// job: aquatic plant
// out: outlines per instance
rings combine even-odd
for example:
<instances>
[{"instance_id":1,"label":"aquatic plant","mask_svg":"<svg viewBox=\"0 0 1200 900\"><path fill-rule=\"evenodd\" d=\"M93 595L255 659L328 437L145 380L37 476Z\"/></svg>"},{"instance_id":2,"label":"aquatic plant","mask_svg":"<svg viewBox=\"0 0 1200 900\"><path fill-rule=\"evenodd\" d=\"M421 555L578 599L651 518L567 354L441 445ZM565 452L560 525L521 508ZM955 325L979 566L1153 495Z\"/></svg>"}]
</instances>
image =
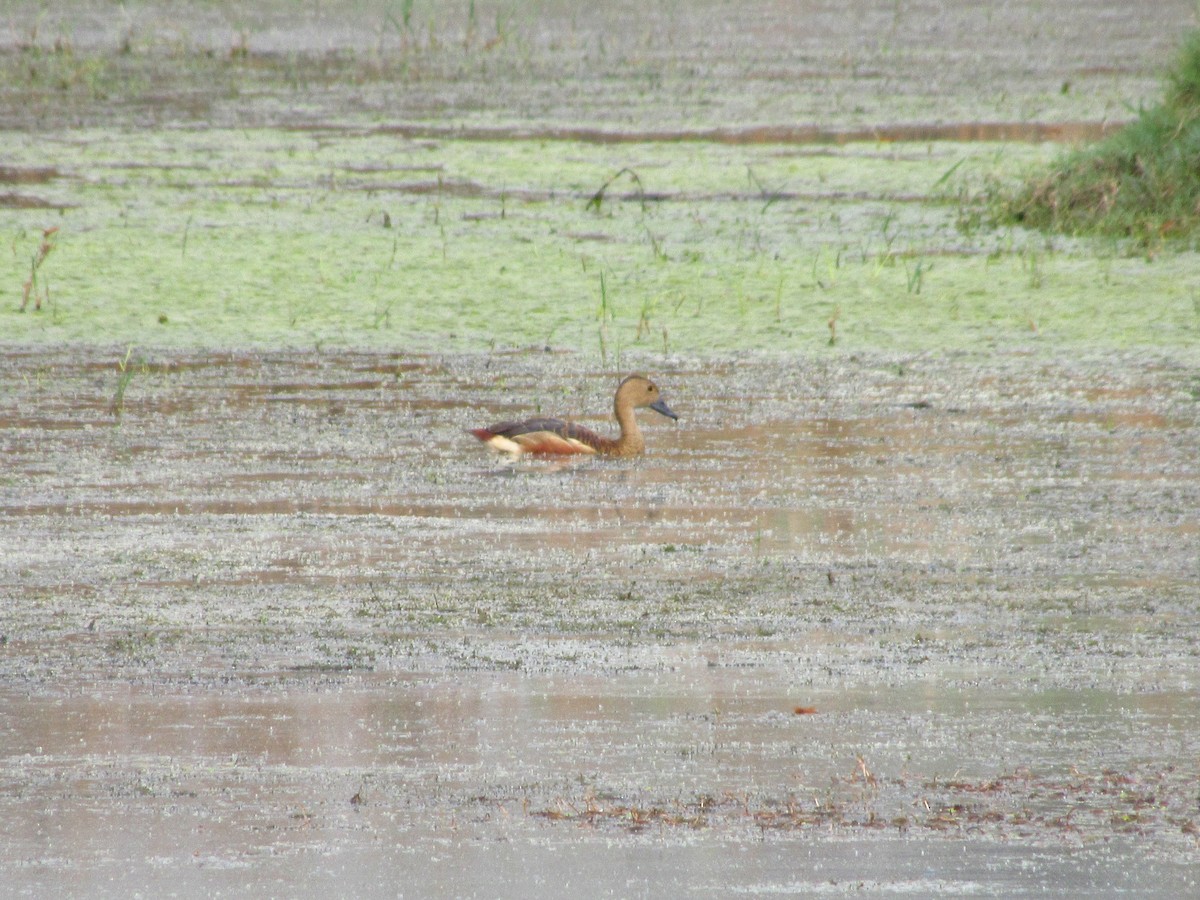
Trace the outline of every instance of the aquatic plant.
<instances>
[{"instance_id":1,"label":"aquatic plant","mask_svg":"<svg viewBox=\"0 0 1200 900\"><path fill-rule=\"evenodd\" d=\"M998 191L994 198L999 220L1067 234L1090 234L1132 238L1142 247L1169 238L1189 238L1200 224L1200 30L1186 37L1172 69L1167 74L1164 100L1157 106L1141 109L1133 122L1097 144L1068 153L1054 163L1049 171L1031 178L1013 192Z\"/></svg>"},{"instance_id":2,"label":"aquatic plant","mask_svg":"<svg viewBox=\"0 0 1200 900\"><path fill-rule=\"evenodd\" d=\"M904 267L906 275L907 291L910 294L920 294L922 287L924 277L933 267L933 263L928 263L924 260L918 260L911 272L906 262Z\"/></svg>"},{"instance_id":3,"label":"aquatic plant","mask_svg":"<svg viewBox=\"0 0 1200 900\"><path fill-rule=\"evenodd\" d=\"M57 235L60 228L56 226L43 230L42 240L38 249L31 258L29 278L24 282L22 301L19 309L24 313L32 296L34 300L34 310L41 310L43 299L49 298L49 289L44 283L40 292L38 286L38 272L49 255L57 245Z\"/></svg>"},{"instance_id":4,"label":"aquatic plant","mask_svg":"<svg viewBox=\"0 0 1200 900\"><path fill-rule=\"evenodd\" d=\"M585 206L585 210L593 210L599 215L607 191L610 186L624 175L628 175L637 187L638 197L643 212L645 212L647 203L645 190L642 181L637 172L628 167L623 167L603 183L600 187L590 198Z\"/></svg>"},{"instance_id":5,"label":"aquatic plant","mask_svg":"<svg viewBox=\"0 0 1200 900\"><path fill-rule=\"evenodd\" d=\"M145 369L145 362L140 357L131 361L134 347L130 346L127 350L124 358L117 363L118 373L118 379L112 402L110 406L110 413L119 424L124 410L124 400L125 392L138 368Z\"/></svg>"}]
</instances>

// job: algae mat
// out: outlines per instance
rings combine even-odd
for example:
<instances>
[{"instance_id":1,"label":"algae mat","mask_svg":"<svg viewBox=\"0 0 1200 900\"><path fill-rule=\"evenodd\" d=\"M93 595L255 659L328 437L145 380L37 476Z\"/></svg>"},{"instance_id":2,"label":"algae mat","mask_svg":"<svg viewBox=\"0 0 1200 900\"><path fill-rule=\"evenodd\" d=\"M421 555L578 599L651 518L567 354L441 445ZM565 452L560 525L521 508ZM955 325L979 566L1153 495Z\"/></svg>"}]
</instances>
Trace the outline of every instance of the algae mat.
<instances>
[{"instance_id":1,"label":"algae mat","mask_svg":"<svg viewBox=\"0 0 1200 900\"><path fill-rule=\"evenodd\" d=\"M1200 326L1200 291L1193 252L1130 257L1126 246L1076 243L985 226L988 185L1010 183L1058 151L1044 142L1097 135L1154 98L1175 38L1195 12L1189 3L1162 3L1131 18L1115 3L970 5L948 9L881 2L746 5L735 24L725 3L666 4L652 14L620 4L444 5L330 2L297 11L291 4L207 5L185 11L159 4L16 5L0 31L0 120L5 128L0 180L0 284L0 341L158 346L333 346L436 351L552 346L615 361L629 348L689 354L750 350L774 352L871 351L1038 349L1071 354L1142 348L1192 355Z\"/></svg>"},{"instance_id":2,"label":"algae mat","mask_svg":"<svg viewBox=\"0 0 1200 900\"><path fill-rule=\"evenodd\" d=\"M413 140L388 133L77 131L68 136L20 135L9 140L10 179L24 177L19 202L0 210L0 233L8 247L0 271L12 297L0 312L6 342L200 346L378 347L428 351L539 347L574 350L606 362L633 348L668 355L752 350L769 352L884 351L1024 349L1051 354L1151 348L1186 356L1200 346L1200 285L1192 252L1130 257L1121 246L1098 246L982 227L972 194L989 180L1009 178L1054 151L1023 144L855 144L816 150L783 145L659 144L597 145L567 142Z\"/></svg>"}]
</instances>

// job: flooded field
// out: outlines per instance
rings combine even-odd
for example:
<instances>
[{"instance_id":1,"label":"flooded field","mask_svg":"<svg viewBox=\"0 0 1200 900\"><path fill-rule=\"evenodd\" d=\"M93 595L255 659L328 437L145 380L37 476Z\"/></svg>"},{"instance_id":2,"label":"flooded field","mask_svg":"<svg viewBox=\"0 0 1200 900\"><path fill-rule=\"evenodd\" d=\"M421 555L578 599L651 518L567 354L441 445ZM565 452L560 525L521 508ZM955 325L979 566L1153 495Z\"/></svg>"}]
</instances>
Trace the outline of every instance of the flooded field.
<instances>
[{"instance_id":1,"label":"flooded field","mask_svg":"<svg viewBox=\"0 0 1200 900\"><path fill-rule=\"evenodd\" d=\"M1158 93L1160 71L1184 29L1195 25L1191 0L1161 0L1136 12L1113 0L977 2L965 3L805 0L795 4L752 1L735 9L722 0L641 4L626 0L594 5L572 0L443 3L432 0L322 0L301 5L275 0L245 4L219 0L186 8L159 0L139 0L116 7L102 0L52 5L16 0L0 19L1 122L7 127L90 126L176 127L309 126L388 123L413 128L511 129L527 135L564 129L609 133L774 127L874 130L897 124L1012 123L1126 120L1139 101Z\"/></svg>"},{"instance_id":2,"label":"flooded field","mask_svg":"<svg viewBox=\"0 0 1200 900\"><path fill-rule=\"evenodd\" d=\"M0 877L11 896L336 896L1195 895L1200 867L1200 271L1194 251L1075 241L989 225L984 195L1077 142L1106 133L1159 90L1158 74L1196 11L1190 0L1130 11L1116 2L744 4L507 4L329 3L13 5L0 22L0 722ZM567 415L605 432L618 377L635 369L654 376L680 420L644 416L648 455L632 461L505 461L466 430L526 414Z\"/></svg>"},{"instance_id":3,"label":"flooded field","mask_svg":"<svg viewBox=\"0 0 1200 900\"><path fill-rule=\"evenodd\" d=\"M1174 897L1193 890L1197 867L1197 752L1200 739L1197 627L1200 384L1194 370L1145 359L1047 365L1019 355L982 362L933 358L675 363L656 372L681 420L645 423L650 453L637 462L504 463L464 431L527 408L604 410L612 379L564 354L417 357L395 354L172 354L145 362L112 406L122 374L110 353L41 351L4 356L4 522L3 784L6 878L15 885L73 884L84 893L166 889L184 873L230 889L370 891L380 876L402 880L406 892L518 896L577 882L617 894L842 891L982 892L1155 890ZM605 868L617 852L623 881Z\"/></svg>"},{"instance_id":4,"label":"flooded field","mask_svg":"<svg viewBox=\"0 0 1200 900\"><path fill-rule=\"evenodd\" d=\"M986 192L1052 160L1065 143L1101 135L1152 99L1191 4L1157 4L1131 22L1113 3L1070 13L1038 3L954 8L863 2L848 16L840 4L814 4L799 18L776 4L756 4L750 26L713 31L729 14L724 4L666 5L658 41L607 6L549 2L523 18L480 4L475 38L457 13L435 18L417 3L405 27L393 5L319 6L298 15L265 3L252 15L215 3L184 23L156 4L132 4L124 19L108 4L14 12L0 41L0 122L6 127L0 190L0 286L22 299L0 309L0 335L6 343L77 343L146 347L340 347L435 352L554 347L619 367L624 350L697 355L742 352L862 352L1037 350L1077 354L1146 348L1191 356L1200 344L1200 285L1194 253L1133 253L1118 243L1088 243L989 226ZM981 40L989 27L1026 35L1024 45ZM505 40L475 39L498 27Z\"/></svg>"}]
</instances>

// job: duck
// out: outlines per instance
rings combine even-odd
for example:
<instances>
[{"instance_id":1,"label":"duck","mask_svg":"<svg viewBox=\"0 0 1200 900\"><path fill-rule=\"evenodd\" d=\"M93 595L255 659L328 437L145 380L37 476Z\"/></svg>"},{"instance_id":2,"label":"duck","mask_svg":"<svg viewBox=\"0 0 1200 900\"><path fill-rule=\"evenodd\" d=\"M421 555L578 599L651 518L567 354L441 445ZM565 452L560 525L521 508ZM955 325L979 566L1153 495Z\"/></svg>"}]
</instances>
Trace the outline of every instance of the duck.
<instances>
[{"instance_id":1,"label":"duck","mask_svg":"<svg viewBox=\"0 0 1200 900\"><path fill-rule=\"evenodd\" d=\"M523 454L549 455L590 454L618 457L633 457L645 452L645 442L636 420L635 409L648 408L672 420L678 420L678 416L665 402L657 385L644 376L635 374L627 377L619 384L614 397L614 412L619 428L619 436L614 439L567 420L555 418L534 418L521 421L508 421L469 431L475 437L495 450L517 456Z\"/></svg>"}]
</instances>

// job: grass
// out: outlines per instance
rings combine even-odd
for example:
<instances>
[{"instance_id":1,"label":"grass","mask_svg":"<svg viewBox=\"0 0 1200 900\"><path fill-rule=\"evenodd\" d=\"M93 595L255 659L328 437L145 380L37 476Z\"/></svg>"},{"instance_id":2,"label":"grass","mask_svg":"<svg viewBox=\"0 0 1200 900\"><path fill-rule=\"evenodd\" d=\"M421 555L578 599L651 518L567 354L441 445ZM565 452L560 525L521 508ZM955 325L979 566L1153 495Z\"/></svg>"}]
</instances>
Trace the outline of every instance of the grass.
<instances>
[{"instance_id":1,"label":"grass","mask_svg":"<svg viewBox=\"0 0 1200 900\"><path fill-rule=\"evenodd\" d=\"M1167 79L1164 100L1157 106L1141 109L1135 121L1096 145L1066 154L1045 173L1030 179L1013 194L999 197L999 218L1003 221L1066 234L1131 238L1141 247L1157 245L1167 239L1193 241L1200 223L1200 30L1187 35Z\"/></svg>"},{"instance_id":2,"label":"grass","mask_svg":"<svg viewBox=\"0 0 1200 900\"><path fill-rule=\"evenodd\" d=\"M117 384L112 402L110 406L110 411L116 421L119 422L124 411L124 403L125 393L134 376L139 368L144 370L145 364L141 358L136 358L131 364L131 358L133 351L132 345L127 350L123 359L117 362L117 366L119 374Z\"/></svg>"}]
</instances>

